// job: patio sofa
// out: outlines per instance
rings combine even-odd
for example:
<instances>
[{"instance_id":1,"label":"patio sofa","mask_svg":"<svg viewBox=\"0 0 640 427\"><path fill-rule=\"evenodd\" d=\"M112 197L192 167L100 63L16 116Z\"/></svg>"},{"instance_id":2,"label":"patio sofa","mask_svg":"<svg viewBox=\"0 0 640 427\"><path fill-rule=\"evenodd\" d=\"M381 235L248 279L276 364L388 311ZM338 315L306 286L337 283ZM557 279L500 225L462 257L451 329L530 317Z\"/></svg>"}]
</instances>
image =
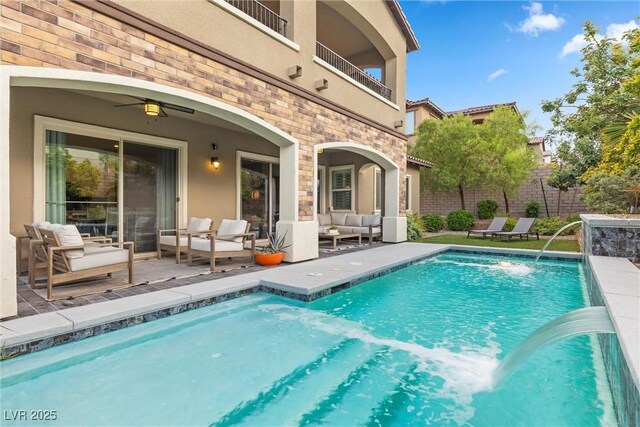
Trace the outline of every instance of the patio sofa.
<instances>
[{"instance_id":1,"label":"patio sofa","mask_svg":"<svg viewBox=\"0 0 640 427\"><path fill-rule=\"evenodd\" d=\"M380 239L382 235L382 216L373 214L371 215L342 213L332 213L328 214L319 214L318 217L319 228L318 226L319 233L325 234L332 225L337 226L339 233L361 233L363 237L368 237L370 245L375 237Z\"/></svg>"}]
</instances>

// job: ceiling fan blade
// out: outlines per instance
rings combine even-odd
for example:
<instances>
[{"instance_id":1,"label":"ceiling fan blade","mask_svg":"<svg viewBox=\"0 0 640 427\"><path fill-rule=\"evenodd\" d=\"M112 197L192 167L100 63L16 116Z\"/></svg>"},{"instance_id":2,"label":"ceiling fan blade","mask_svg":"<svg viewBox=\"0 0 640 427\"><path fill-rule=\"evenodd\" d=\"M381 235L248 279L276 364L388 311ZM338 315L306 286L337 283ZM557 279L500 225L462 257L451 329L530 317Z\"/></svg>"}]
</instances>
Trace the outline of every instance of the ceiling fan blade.
<instances>
[{"instance_id":1,"label":"ceiling fan blade","mask_svg":"<svg viewBox=\"0 0 640 427\"><path fill-rule=\"evenodd\" d=\"M195 110L190 108L174 104L162 102L158 103L164 108L175 110L190 114L194 114Z\"/></svg>"},{"instance_id":2,"label":"ceiling fan blade","mask_svg":"<svg viewBox=\"0 0 640 427\"><path fill-rule=\"evenodd\" d=\"M113 105L113 107L122 107L129 106L142 105L145 103L143 102L139 102L135 103L121 104Z\"/></svg>"}]
</instances>

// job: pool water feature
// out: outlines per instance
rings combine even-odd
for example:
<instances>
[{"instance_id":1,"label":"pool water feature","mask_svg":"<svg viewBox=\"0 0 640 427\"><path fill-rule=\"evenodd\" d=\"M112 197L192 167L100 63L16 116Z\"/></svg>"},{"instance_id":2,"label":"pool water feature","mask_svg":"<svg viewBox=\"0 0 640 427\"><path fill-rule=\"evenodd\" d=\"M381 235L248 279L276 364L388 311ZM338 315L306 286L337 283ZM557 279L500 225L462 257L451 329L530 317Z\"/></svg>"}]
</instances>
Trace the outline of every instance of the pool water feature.
<instances>
[{"instance_id":1,"label":"pool water feature","mask_svg":"<svg viewBox=\"0 0 640 427\"><path fill-rule=\"evenodd\" d=\"M500 361L529 334L548 321L586 305L581 265L577 262L545 261L534 267L532 259L446 253L308 304L268 294L255 294L2 362L1 401L3 410L36 409L57 410L57 425L362 425L454 424L489 425L614 425L615 419L601 359L592 336L580 336L546 346L532 356L497 389L493 388L493 373ZM25 425L8 420L3 425Z\"/></svg>"}]
</instances>

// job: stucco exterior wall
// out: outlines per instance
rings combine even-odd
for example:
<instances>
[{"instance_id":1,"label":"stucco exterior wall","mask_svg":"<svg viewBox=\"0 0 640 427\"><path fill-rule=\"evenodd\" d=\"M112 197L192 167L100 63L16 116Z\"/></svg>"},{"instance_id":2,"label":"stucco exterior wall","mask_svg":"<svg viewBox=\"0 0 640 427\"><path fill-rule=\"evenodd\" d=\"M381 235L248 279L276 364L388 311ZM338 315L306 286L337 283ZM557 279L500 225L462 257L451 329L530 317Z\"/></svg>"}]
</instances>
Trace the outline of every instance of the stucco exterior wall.
<instances>
[{"instance_id":1,"label":"stucco exterior wall","mask_svg":"<svg viewBox=\"0 0 640 427\"><path fill-rule=\"evenodd\" d=\"M207 0L192 0L181 3L179 9L172 0L151 1L129 0L115 0L122 6L233 56L281 78L289 79L287 69L295 65L302 66L302 75L289 81L315 93L315 81L325 77L329 82L329 88L320 92L321 96L354 110L388 126L393 126L393 122L402 118L405 101L405 90L404 81L406 73L405 40L385 2L331 1L349 18L349 22L370 38L379 38L379 45L389 46L387 55L398 58L388 85L393 90L392 101L401 108L397 110L327 70L313 61L313 57L316 53L316 1L282 1L281 14L292 25L288 37L297 45L296 49L261 31L249 23L230 13L216 2Z\"/></svg>"},{"instance_id":2,"label":"stucco exterior wall","mask_svg":"<svg viewBox=\"0 0 640 427\"><path fill-rule=\"evenodd\" d=\"M558 190L548 186L546 182L552 171L552 166L542 165L533 170L529 179L521 187L515 195L509 198L510 210L513 216L524 216L524 205L531 200L537 200L541 204L540 217L546 217L544 198L540 183L542 179L550 216L557 216ZM421 192L420 207L421 214L429 213L445 215L451 211L461 209L461 204L458 191L450 192L434 192L424 187ZM489 199L499 203L498 212L505 212L504 198L501 192L483 189L465 189L465 202L467 210L477 215L476 207L477 201ZM562 194L560 209L560 216L566 216L572 214L587 212L586 206L579 199L580 189L576 188ZM574 207L571 209L572 201Z\"/></svg>"},{"instance_id":3,"label":"stucco exterior wall","mask_svg":"<svg viewBox=\"0 0 640 427\"><path fill-rule=\"evenodd\" d=\"M142 30L90 9L79 3L62 1L57 4L41 1L41 9L35 9L26 2L3 3L2 63L42 67L59 67L68 69L122 75L204 94L251 113L299 140L299 185L298 189L299 219L304 221L313 219L313 145L322 142L349 141L368 146L385 154L400 167L399 174L403 177L405 166L406 140L391 130L387 131L370 125L305 97L285 90L248 73L212 60L212 55L201 49L197 53L158 37L155 29ZM404 198L404 181L400 180L400 201ZM400 205L400 212L404 214L404 208Z\"/></svg>"}]
</instances>

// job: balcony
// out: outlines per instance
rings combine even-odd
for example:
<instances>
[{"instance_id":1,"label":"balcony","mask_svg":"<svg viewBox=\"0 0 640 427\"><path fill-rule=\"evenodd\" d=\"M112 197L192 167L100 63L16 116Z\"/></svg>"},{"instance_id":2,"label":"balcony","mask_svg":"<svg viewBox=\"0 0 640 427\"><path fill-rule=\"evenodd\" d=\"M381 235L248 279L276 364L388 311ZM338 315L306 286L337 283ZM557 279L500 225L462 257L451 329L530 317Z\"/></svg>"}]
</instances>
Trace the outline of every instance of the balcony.
<instances>
[{"instance_id":1,"label":"balcony","mask_svg":"<svg viewBox=\"0 0 640 427\"><path fill-rule=\"evenodd\" d=\"M287 20L286 20L257 0L223 0L226 2L272 30L286 37L286 32Z\"/></svg>"},{"instance_id":2,"label":"balcony","mask_svg":"<svg viewBox=\"0 0 640 427\"><path fill-rule=\"evenodd\" d=\"M360 69L321 43L316 41L316 56L360 84L386 99L391 101L392 90L388 88L379 80L370 74Z\"/></svg>"}]
</instances>

